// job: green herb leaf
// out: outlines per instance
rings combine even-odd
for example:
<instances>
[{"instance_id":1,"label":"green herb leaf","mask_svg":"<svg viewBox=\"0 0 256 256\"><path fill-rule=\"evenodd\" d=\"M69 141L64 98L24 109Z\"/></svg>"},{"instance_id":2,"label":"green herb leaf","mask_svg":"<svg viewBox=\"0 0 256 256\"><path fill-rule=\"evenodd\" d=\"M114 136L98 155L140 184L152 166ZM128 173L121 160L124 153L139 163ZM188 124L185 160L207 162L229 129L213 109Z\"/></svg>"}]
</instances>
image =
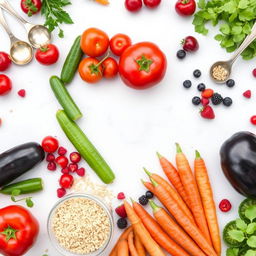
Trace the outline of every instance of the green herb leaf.
<instances>
[{"instance_id":1,"label":"green herb leaf","mask_svg":"<svg viewBox=\"0 0 256 256\"><path fill-rule=\"evenodd\" d=\"M231 30L231 32L233 35L237 35L241 34L242 30L243 30L242 26L233 26Z\"/></svg>"},{"instance_id":2,"label":"green herb leaf","mask_svg":"<svg viewBox=\"0 0 256 256\"><path fill-rule=\"evenodd\" d=\"M224 36L221 34L217 34L214 38L215 38L215 40L219 41L223 41L222 40Z\"/></svg>"},{"instance_id":3,"label":"green herb leaf","mask_svg":"<svg viewBox=\"0 0 256 256\"><path fill-rule=\"evenodd\" d=\"M251 205L253 206L248 207L245 212L245 216L252 222L256 217L256 205ZM248 52L248 56L249 54L249 50L247 50L248 48L246 49ZM253 52L250 53L253 54Z\"/></svg>"},{"instance_id":4,"label":"green herb leaf","mask_svg":"<svg viewBox=\"0 0 256 256\"><path fill-rule=\"evenodd\" d=\"M27 200L25 200L28 207L31 208L35 205L34 204L32 200L31 201L31 197L27 198L25 199Z\"/></svg>"},{"instance_id":5,"label":"green herb leaf","mask_svg":"<svg viewBox=\"0 0 256 256\"><path fill-rule=\"evenodd\" d=\"M248 238L247 243L247 244L249 247L256 248L256 236L252 236Z\"/></svg>"},{"instance_id":6,"label":"green herb leaf","mask_svg":"<svg viewBox=\"0 0 256 256\"><path fill-rule=\"evenodd\" d=\"M228 24L222 24L220 28L220 30L223 34L228 35L230 34L230 28Z\"/></svg>"},{"instance_id":7,"label":"green herb leaf","mask_svg":"<svg viewBox=\"0 0 256 256\"><path fill-rule=\"evenodd\" d=\"M20 195L21 193L22 192L18 189L14 189L11 194L11 199L13 202L17 202L16 201L15 197Z\"/></svg>"},{"instance_id":8,"label":"green herb leaf","mask_svg":"<svg viewBox=\"0 0 256 256\"><path fill-rule=\"evenodd\" d=\"M205 0L199 0L198 3L198 8L202 9L205 8L206 4Z\"/></svg>"},{"instance_id":9,"label":"green herb leaf","mask_svg":"<svg viewBox=\"0 0 256 256\"><path fill-rule=\"evenodd\" d=\"M226 256L238 256L239 250L238 248L228 248L226 252Z\"/></svg>"},{"instance_id":10,"label":"green herb leaf","mask_svg":"<svg viewBox=\"0 0 256 256\"><path fill-rule=\"evenodd\" d=\"M253 234L256 230L256 223L251 223L249 224L248 225L246 231L247 234Z\"/></svg>"},{"instance_id":11,"label":"green herb leaf","mask_svg":"<svg viewBox=\"0 0 256 256\"><path fill-rule=\"evenodd\" d=\"M230 230L228 233L231 238L239 242L240 242L244 241L245 237L243 232L240 230Z\"/></svg>"},{"instance_id":12,"label":"green herb leaf","mask_svg":"<svg viewBox=\"0 0 256 256\"><path fill-rule=\"evenodd\" d=\"M237 218L236 223L237 228L238 228L243 231L246 231L247 227L247 225L242 219L238 219Z\"/></svg>"},{"instance_id":13,"label":"green herb leaf","mask_svg":"<svg viewBox=\"0 0 256 256\"><path fill-rule=\"evenodd\" d=\"M245 256L256 256L256 251L252 250L248 250L245 254Z\"/></svg>"},{"instance_id":14,"label":"green herb leaf","mask_svg":"<svg viewBox=\"0 0 256 256\"><path fill-rule=\"evenodd\" d=\"M239 9L246 9L248 7L249 3L249 1L247 0L240 0L238 6Z\"/></svg>"}]
</instances>

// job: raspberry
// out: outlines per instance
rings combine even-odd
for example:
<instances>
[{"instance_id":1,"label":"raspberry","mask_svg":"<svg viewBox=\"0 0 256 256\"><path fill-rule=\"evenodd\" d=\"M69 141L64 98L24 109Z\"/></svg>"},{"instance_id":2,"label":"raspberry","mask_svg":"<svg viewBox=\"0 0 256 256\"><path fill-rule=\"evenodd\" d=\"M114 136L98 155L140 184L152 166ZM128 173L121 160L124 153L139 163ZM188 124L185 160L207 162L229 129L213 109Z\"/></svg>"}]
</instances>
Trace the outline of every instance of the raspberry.
<instances>
[{"instance_id":1,"label":"raspberry","mask_svg":"<svg viewBox=\"0 0 256 256\"><path fill-rule=\"evenodd\" d=\"M46 159L46 161L50 162L54 162L55 161L55 157L52 153L48 153Z\"/></svg>"},{"instance_id":2,"label":"raspberry","mask_svg":"<svg viewBox=\"0 0 256 256\"><path fill-rule=\"evenodd\" d=\"M116 214L120 217L125 218L127 217L127 215L124 205L121 205L115 209Z\"/></svg>"},{"instance_id":3,"label":"raspberry","mask_svg":"<svg viewBox=\"0 0 256 256\"><path fill-rule=\"evenodd\" d=\"M67 152L67 150L63 147L59 147L58 152L59 155L65 155Z\"/></svg>"},{"instance_id":4,"label":"raspberry","mask_svg":"<svg viewBox=\"0 0 256 256\"><path fill-rule=\"evenodd\" d=\"M60 198L64 196L65 196L66 192L67 191L63 188L58 188L57 190L57 194L58 198Z\"/></svg>"},{"instance_id":5,"label":"raspberry","mask_svg":"<svg viewBox=\"0 0 256 256\"><path fill-rule=\"evenodd\" d=\"M71 173L72 171L72 173L77 171L78 167L78 165L74 163L72 163L68 165L68 168Z\"/></svg>"},{"instance_id":6,"label":"raspberry","mask_svg":"<svg viewBox=\"0 0 256 256\"><path fill-rule=\"evenodd\" d=\"M18 95L21 97L25 97L26 95L26 91L23 89L22 89L18 91Z\"/></svg>"},{"instance_id":7,"label":"raspberry","mask_svg":"<svg viewBox=\"0 0 256 256\"><path fill-rule=\"evenodd\" d=\"M50 171L55 171L57 169L56 165L57 164L53 162L49 162L47 166L47 169Z\"/></svg>"},{"instance_id":8,"label":"raspberry","mask_svg":"<svg viewBox=\"0 0 256 256\"><path fill-rule=\"evenodd\" d=\"M77 175L82 177L85 176L85 171L86 173L85 168L80 168L76 170Z\"/></svg>"},{"instance_id":9,"label":"raspberry","mask_svg":"<svg viewBox=\"0 0 256 256\"><path fill-rule=\"evenodd\" d=\"M222 212L227 212L231 210L232 206L229 200L225 199L224 199L220 202L219 207Z\"/></svg>"},{"instance_id":10,"label":"raspberry","mask_svg":"<svg viewBox=\"0 0 256 256\"><path fill-rule=\"evenodd\" d=\"M120 192L119 194L118 192L117 199L121 200L125 199L125 194L122 192Z\"/></svg>"}]
</instances>

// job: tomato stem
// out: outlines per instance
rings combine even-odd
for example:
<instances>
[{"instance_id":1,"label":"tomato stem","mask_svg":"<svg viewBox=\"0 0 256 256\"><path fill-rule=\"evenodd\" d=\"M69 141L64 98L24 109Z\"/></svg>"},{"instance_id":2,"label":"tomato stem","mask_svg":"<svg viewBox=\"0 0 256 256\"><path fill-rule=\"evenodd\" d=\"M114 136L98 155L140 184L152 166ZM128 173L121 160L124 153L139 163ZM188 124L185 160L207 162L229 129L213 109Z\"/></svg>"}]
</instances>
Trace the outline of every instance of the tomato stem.
<instances>
[{"instance_id":1,"label":"tomato stem","mask_svg":"<svg viewBox=\"0 0 256 256\"><path fill-rule=\"evenodd\" d=\"M191 1L189 0L182 0L181 3L183 4L187 4Z\"/></svg>"},{"instance_id":2,"label":"tomato stem","mask_svg":"<svg viewBox=\"0 0 256 256\"><path fill-rule=\"evenodd\" d=\"M15 229L8 225L8 227L2 232L0 233L6 236L6 241L8 241L13 238L14 239L16 240L16 232L19 231Z\"/></svg>"},{"instance_id":3,"label":"tomato stem","mask_svg":"<svg viewBox=\"0 0 256 256\"><path fill-rule=\"evenodd\" d=\"M92 74L97 74L102 72L99 70L99 66L110 56L109 50L108 52L104 58L97 64L95 65L96 64L92 64L89 66L91 73Z\"/></svg>"},{"instance_id":4,"label":"tomato stem","mask_svg":"<svg viewBox=\"0 0 256 256\"><path fill-rule=\"evenodd\" d=\"M139 71L144 71L148 73L149 71L150 73L150 67L153 62L151 59L147 59L143 54L140 59L136 60L136 61L139 66Z\"/></svg>"}]
</instances>

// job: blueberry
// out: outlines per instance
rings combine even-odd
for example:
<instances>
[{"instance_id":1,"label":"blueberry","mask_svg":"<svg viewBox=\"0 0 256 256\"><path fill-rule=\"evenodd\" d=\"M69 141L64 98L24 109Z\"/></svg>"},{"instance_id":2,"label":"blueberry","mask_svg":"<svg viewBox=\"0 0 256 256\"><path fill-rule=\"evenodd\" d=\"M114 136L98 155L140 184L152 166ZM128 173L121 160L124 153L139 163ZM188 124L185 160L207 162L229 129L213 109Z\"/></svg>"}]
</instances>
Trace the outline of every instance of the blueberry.
<instances>
[{"instance_id":1,"label":"blueberry","mask_svg":"<svg viewBox=\"0 0 256 256\"><path fill-rule=\"evenodd\" d=\"M236 82L232 79L228 79L230 80L227 80L226 85L231 88L234 87L235 83Z\"/></svg>"},{"instance_id":2,"label":"blueberry","mask_svg":"<svg viewBox=\"0 0 256 256\"><path fill-rule=\"evenodd\" d=\"M192 102L194 105L198 105L202 102L201 101L200 97L196 96L192 98Z\"/></svg>"},{"instance_id":3,"label":"blueberry","mask_svg":"<svg viewBox=\"0 0 256 256\"><path fill-rule=\"evenodd\" d=\"M127 223L128 224L126 219L124 218L120 218L119 220L118 218L117 224L118 228L123 229L125 229L127 227Z\"/></svg>"},{"instance_id":4,"label":"blueberry","mask_svg":"<svg viewBox=\"0 0 256 256\"><path fill-rule=\"evenodd\" d=\"M214 93L211 99L211 100L214 106L215 105L219 105L223 100L222 96L218 93Z\"/></svg>"},{"instance_id":5,"label":"blueberry","mask_svg":"<svg viewBox=\"0 0 256 256\"><path fill-rule=\"evenodd\" d=\"M145 195L147 199L151 199L155 196L154 195L151 191L147 191L145 194Z\"/></svg>"},{"instance_id":6,"label":"blueberry","mask_svg":"<svg viewBox=\"0 0 256 256\"><path fill-rule=\"evenodd\" d=\"M232 105L233 102L231 98L229 97L225 97L223 100L223 104L228 107Z\"/></svg>"},{"instance_id":7,"label":"blueberry","mask_svg":"<svg viewBox=\"0 0 256 256\"><path fill-rule=\"evenodd\" d=\"M201 75L201 71L197 69L195 70L194 70L193 74L195 78L199 78Z\"/></svg>"},{"instance_id":8,"label":"blueberry","mask_svg":"<svg viewBox=\"0 0 256 256\"><path fill-rule=\"evenodd\" d=\"M188 89L189 88L192 86L192 82L190 80L186 80L183 82L183 86Z\"/></svg>"},{"instance_id":9,"label":"blueberry","mask_svg":"<svg viewBox=\"0 0 256 256\"><path fill-rule=\"evenodd\" d=\"M186 56L186 52L183 50L179 50L177 53L177 58L182 59L184 59Z\"/></svg>"},{"instance_id":10,"label":"blueberry","mask_svg":"<svg viewBox=\"0 0 256 256\"><path fill-rule=\"evenodd\" d=\"M202 91L201 92L205 90L206 88L206 87L204 83L200 83L200 85L199 83L197 87L198 91Z\"/></svg>"}]
</instances>

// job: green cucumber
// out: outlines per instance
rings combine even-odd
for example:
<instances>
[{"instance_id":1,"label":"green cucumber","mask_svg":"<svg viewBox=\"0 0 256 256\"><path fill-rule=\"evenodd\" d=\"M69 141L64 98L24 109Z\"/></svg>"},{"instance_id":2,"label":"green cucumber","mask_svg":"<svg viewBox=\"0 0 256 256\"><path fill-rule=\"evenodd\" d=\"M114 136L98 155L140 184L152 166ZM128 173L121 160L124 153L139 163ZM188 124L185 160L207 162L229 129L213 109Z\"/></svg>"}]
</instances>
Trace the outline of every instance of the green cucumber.
<instances>
[{"instance_id":1,"label":"green cucumber","mask_svg":"<svg viewBox=\"0 0 256 256\"><path fill-rule=\"evenodd\" d=\"M37 192L43 190L43 183L41 178L32 178L34 179L30 179L22 181L5 186L0 190L0 193L8 195L11 195L14 190L19 190L19 194L25 194Z\"/></svg>"},{"instance_id":2,"label":"green cucumber","mask_svg":"<svg viewBox=\"0 0 256 256\"><path fill-rule=\"evenodd\" d=\"M244 244L244 241L240 242L234 239L230 236L229 232L235 230L239 230L236 224L236 221L232 221L228 223L225 227L223 231L223 239L226 244L231 247L239 247Z\"/></svg>"},{"instance_id":3,"label":"green cucumber","mask_svg":"<svg viewBox=\"0 0 256 256\"><path fill-rule=\"evenodd\" d=\"M56 115L56 117L61 127L68 138L77 150L99 177L104 183L108 184L114 182L115 176L113 172L109 166L97 150L84 133L74 121L70 120L65 111L59 110Z\"/></svg>"},{"instance_id":4,"label":"green cucumber","mask_svg":"<svg viewBox=\"0 0 256 256\"><path fill-rule=\"evenodd\" d=\"M256 199L248 198L243 201L241 203L238 210L240 218L247 222L251 222L250 221L245 215L245 211L251 206L252 206L256 205Z\"/></svg>"},{"instance_id":5,"label":"green cucumber","mask_svg":"<svg viewBox=\"0 0 256 256\"><path fill-rule=\"evenodd\" d=\"M65 85L71 82L76 72L81 59L83 55L83 53L80 46L81 36L78 36L75 40L67 56L62 69L61 74L61 79Z\"/></svg>"},{"instance_id":6,"label":"green cucumber","mask_svg":"<svg viewBox=\"0 0 256 256\"><path fill-rule=\"evenodd\" d=\"M82 117L82 114L80 110L73 100L62 81L56 76L52 76L50 79L50 84L53 91L56 97L60 104L63 108L71 120L76 120Z\"/></svg>"}]
</instances>

